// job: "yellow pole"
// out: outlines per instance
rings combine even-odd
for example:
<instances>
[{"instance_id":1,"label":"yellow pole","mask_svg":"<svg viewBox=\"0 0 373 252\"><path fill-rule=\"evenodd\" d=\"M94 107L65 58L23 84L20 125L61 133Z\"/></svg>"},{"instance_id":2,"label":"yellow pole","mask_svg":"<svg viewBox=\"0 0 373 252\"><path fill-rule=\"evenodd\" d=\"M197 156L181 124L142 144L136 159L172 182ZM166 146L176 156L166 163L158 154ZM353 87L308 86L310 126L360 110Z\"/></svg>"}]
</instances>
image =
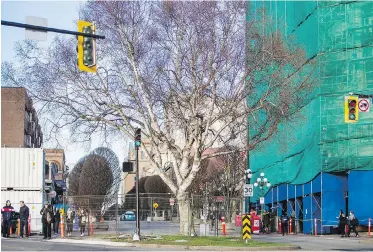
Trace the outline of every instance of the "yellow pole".
<instances>
[{"instance_id":1,"label":"yellow pole","mask_svg":"<svg viewBox=\"0 0 373 252\"><path fill-rule=\"evenodd\" d=\"M20 219L18 219L17 222L17 233L19 237L20 235Z\"/></svg>"}]
</instances>

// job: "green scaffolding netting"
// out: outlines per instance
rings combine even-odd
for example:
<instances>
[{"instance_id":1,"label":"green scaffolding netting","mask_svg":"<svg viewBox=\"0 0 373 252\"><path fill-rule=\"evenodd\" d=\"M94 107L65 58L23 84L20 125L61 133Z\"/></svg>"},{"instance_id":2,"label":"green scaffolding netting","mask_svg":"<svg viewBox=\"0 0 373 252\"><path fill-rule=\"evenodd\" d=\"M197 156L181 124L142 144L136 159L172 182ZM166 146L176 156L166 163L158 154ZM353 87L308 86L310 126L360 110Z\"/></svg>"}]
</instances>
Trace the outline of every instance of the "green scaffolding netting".
<instances>
[{"instance_id":1,"label":"green scaffolding netting","mask_svg":"<svg viewBox=\"0 0 373 252\"><path fill-rule=\"evenodd\" d=\"M319 96L303 109L298 123L289 123L281 125L280 131L275 138L266 143L264 148L250 152L250 167L254 173L252 180L256 180L260 172L264 172L266 176L273 186L284 183L295 184L302 184L310 181L321 172L341 172L351 170L373 170L373 109L366 113L359 113L359 122L348 124L344 122L344 97L350 92L368 95L373 95L373 2L358 1L252 1L249 6L248 21L255 17L254 13L256 9L265 6L269 15L275 20L276 29L282 29L287 36L294 35L297 41L305 48L308 58L317 55L318 72L320 81L318 90ZM255 202L258 196L257 192L255 197L250 199Z\"/></svg>"}]
</instances>

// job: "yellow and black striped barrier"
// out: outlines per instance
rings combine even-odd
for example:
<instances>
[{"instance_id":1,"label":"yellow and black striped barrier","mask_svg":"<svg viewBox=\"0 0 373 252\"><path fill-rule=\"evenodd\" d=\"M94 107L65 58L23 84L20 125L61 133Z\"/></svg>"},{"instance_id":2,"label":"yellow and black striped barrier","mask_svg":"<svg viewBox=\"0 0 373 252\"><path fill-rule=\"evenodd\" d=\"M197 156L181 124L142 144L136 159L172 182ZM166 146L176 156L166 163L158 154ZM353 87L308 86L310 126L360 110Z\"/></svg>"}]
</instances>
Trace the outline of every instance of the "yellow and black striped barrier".
<instances>
[{"instance_id":1,"label":"yellow and black striped barrier","mask_svg":"<svg viewBox=\"0 0 373 252\"><path fill-rule=\"evenodd\" d=\"M251 239L251 216L247 214L243 215L242 216L242 236L244 240L247 239Z\"/></svg>"}]
</instances>

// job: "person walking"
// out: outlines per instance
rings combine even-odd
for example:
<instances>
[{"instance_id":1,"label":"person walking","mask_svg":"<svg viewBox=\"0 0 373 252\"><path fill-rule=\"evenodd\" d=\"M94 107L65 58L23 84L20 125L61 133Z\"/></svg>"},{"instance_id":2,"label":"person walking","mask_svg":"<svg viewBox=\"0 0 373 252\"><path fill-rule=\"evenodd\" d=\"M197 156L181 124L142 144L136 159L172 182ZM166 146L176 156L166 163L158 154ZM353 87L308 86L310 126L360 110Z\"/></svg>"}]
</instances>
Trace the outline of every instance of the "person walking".
<instances>
[{"instance_id":1,"label":"person walking","mask_svg":"<svg viewBox=\"0 0 373 252\"><path fill-rule=\"evenodd\" d=\"M360 237L356 228L356 227L359 223L357 218L355 216L353 212L354 211L350 211L350 214L348 218L349 222L349 227L348 231L347 236L350 237L351 230L355 231L356 237Z\"/></svg>"},{"instance_id":2,"label":"person walking","mask_svg":"<svg viewBox=\"0 0 373 252\"><path fill-rule=\"evenodd\" d=\"M24 201L20 201L20 233L20 237L23 238L23 232L25 228L26 237L30 237L28 235L28 226L29 210L28 206L25 205Z\"/></svg>"},{"instance_id":3,"label":"person walking","mask_svg":"<svg viewBox=\"0 0 373 252\"><path fill-rule=\"evenodd\" d=\"M339 220L339 224L338 226L341 233L341 237L345 237L346 233L345 235L346 218L342 209L341 209L338 217L337 217Z\"/></svg>"},{"instance_id":4,"label":"person walking","mask_svg":"<svg viewBox=\"0 0 373 252\"><path fill-rule=\"evenodd\" d=\"M288 219L289 219L287 215L283 212L281 218L282 235L283 237L285 233L288 234Z\"/></svg>"},{"instance_id":5,"label":"person walking","mask_svg":"<svg viewBox=\"0 0 373 252\"><path fill-rule=\"evenodd\" d=\"M269 213L265 210L264 210L262 215L263 229L262 228L264 234L265 233L269 233L270 231L269 227L270 225Z\"/></svg>"},{"instance_id":6,"label":"person walking","mask_svg":"<svg viewBox=\"0 0 373 252\"><path fill-rule=\"evenodd\" d=\"M54 225L53 227L55 235L59 234L58 233L59 226L60 222L60 214L58 210L58 209L55 208L54 213Z\"/></svg>"},{"instance_id":7,"label":"person walking","mask_svg":"<svg viewBox=\"0 0 373 252\"><path fill-rule=\"evenodd\" d=\"M72 235L74 219L75 219L75 212L70 209L70 207L69 207L66 213L67 232L67 236L71 236Z\"/></svg>"},{"instance_id":8,"label":"person walking","mask_svg":"<svg viewBox=\"0 0 373 252\"><path fill-rule=\"evenodd\" d=\"M87 215L85 211L83 210L85 209L79 209L78 214L78 216L80 220L80 228L81 236L84 236L86 223L87 223Z\"/></svg>"},{"instance_id":9,"label":"person walking","mask_svg":"<svg viewBox=\"0 0 373 252\"><path fill-rule=\"evenodd\" d=\"M11 220L14 209L11 205L11 203L9 199L8 201L7 199L6 204L1 210L3 222L3 226L2 229L3 233L3 237L9 238L10 232L10 228L12 228L12 220Z\"/></svg>"},{"instance_id":10,"label":"person walking","mask_svg":"<svg viewBox=\"0 0 373 252\"><path fill-rule=\"evenodd\" d=\"M53 213L53 211L48 203L45 203L45 205L43 209L41 209L40 213L42 216L43 230L44 238L42 239L51 239L51 225L54 218Z\"/></svg>"}]
</instances>

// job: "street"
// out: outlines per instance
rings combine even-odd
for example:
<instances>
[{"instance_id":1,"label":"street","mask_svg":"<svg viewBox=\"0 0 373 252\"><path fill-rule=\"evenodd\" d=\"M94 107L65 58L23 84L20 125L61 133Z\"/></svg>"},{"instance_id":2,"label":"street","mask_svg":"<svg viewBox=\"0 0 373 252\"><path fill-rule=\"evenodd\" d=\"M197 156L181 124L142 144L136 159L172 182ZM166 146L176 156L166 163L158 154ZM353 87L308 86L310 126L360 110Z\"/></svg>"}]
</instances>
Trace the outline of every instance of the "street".
<instances>
[{"instance_id":1,"label":"street","mask_svg":"<svg viewBox=\"0 0 373 252\"><path fill-rule=\"evenodd\" d=\"M337 235L319 236L318 237L305 235L294 235L282 236L278 234L270 234L268 235L253 235L252 238L256 240L297 245L301 247L301 250L315 250L324 251L329 250L352 251L373 251L373 238L369 238L365 237L361 238L341 238ZM60 242L52 240L43 241L41 236L35 236L27 239L13 238L8 239L3 237L1 240L1 250L4 251L82 251L100 251L104 250L111 251L148 251L150 248L141 248L120 246L117 242L114 247L106 244L93 244L88 240L79 242L86 242L86 244L81 244L66 240L66 242ZM175 251L175 249L169 249L161 248L157 249L153 248L151 250L166 251L164 250Z\"/></svg>"},{"instance_id":2,"label":"street","mask_svg":"<svg viewBox=\"0 0 373 252\"><path fill-rule=\"evenodd\" d=\"M42 238L38 236L38 237L26 239L12 238L8 239L3 237L1 240L1 251L146 251L149 250L145 248L125 247L118 247L102 245L77 244L71 243L60 243L42 240ZM165 249L158 249L161 251ZM156 248L151 250L157 250Z\"/></svg>"}]
</instances>

